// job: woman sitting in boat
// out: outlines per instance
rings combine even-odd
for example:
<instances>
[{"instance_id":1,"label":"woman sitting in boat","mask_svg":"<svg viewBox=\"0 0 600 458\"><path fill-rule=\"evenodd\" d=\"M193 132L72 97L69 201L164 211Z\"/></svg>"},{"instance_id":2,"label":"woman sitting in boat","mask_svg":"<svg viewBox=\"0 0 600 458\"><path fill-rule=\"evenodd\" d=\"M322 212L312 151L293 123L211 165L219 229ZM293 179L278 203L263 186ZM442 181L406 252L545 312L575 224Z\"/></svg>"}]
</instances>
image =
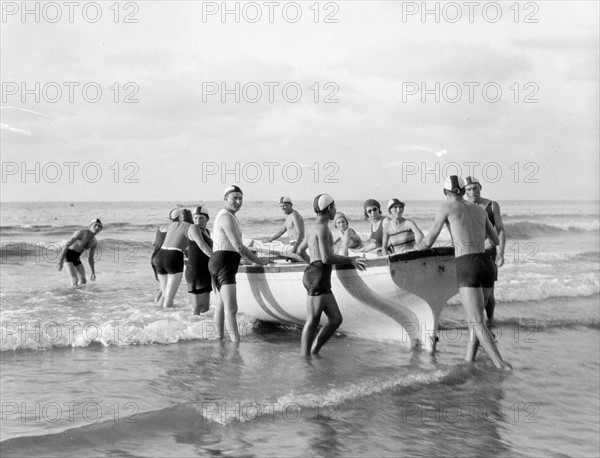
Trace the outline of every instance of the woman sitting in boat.
<instances>
[{"instance_id":1,"label":"woman sitting in boat","mask_svg":"<svg viewBox=\"0 0 600 458\"><path fill-rule=\"evenodd\" d=\"M416 244L420 243L424 236L422 232L413 220L407 219L402 216L404 211L405 203L395 198L388 201L388 212L392 215L383 222L383 238L382 243L388 253L402 253L414 249Z\"/></svg>"},{"instance_id":2,"label":"woman sitting in boat","mask_svg":"<svg viewBox=\"0 0 600 458\"><path fill-rule=\"evenodd\" d=\"M362 251L374 251L378 254L383 254L382 246L383 244L383 222L389 218L382 216L380 203L374 199L368 199L363 204L365 219L369 219L371 224L370 227L371 232L369 240L365 241L361 250Z\"/></svg>"},{"instance_id":3,"label":"woman sitting in boat","mask_svg":"<svg viewBox=\"0 0 600 458\"><path fill-rule=\"evenodd\" d=\"M335 215L334 222L335 227L339 230L340 236L335 243L341 245L340 251L335 254L340 254L344 256L348 256L348 249L358 250L363 247L363 243L360 237L352 228L349 228L348 220L345 214L341 212L337 212Z\"/></svg>"}]
</instances>

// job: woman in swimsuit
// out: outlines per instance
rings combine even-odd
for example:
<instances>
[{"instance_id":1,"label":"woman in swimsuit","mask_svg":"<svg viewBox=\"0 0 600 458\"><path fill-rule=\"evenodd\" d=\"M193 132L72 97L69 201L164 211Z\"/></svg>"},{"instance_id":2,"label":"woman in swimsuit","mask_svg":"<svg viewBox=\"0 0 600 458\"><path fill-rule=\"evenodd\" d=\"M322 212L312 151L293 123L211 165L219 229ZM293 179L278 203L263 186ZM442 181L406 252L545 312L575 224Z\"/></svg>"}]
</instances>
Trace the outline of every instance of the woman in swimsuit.
<instances>
[{"instance_id":1,"label":"woman in swimsuit","mask_svg":"<svg viewBox=\"0 0 600 458\"><path fill-rule=\"evenodd\" d=\"M155 263L155 259L161 248L164 242L168 228L170 223L167 223L160 226L157 230L153 244L154 248L153 252L151 256L151 266L154 272L155 278L158 283L159 281L158 275ZM178 221L181 215L181 211L177 208L174 208L169 214L169 218L170 222ZM163 293L162 289L159 286L159 290L155 297L155 302L159 301Z\"/></svg>"},{"instance_id":2,"label":"woman in swimsuit","mask_svg":"<svg viewBox=\"0 0 600 458\"><path fill-rule=\"evenodd\" d=\"M406 219L402 216L404 210L405 204L398 199L391 199L388 203L388 208L391 218L386 219L383 224L383 245L388 252L393 253L402 253L414 249L415 245L421 242L424 236L422 232L413 220Z\"/></svg>"},{"instance_id":3,"label":"woman in swimsuit","mask_svg":"<svg viewBox=\"0 0 600 458\"><path fill-rule=\"evenodd\" d=\"M363 242L353 229L349 228L348 221L344 213L337 212L334 219L334 224L340 233L340 238L337 239L335 243L341 242L341 249L339 253L344 256L348 256L348 250L351 249L357 250L363 248Z\"/></svg>"},{"instance_id":4,"label":"woman in swimsuit","mask_svg":"<svg viewBox=\"0 0 600 458\"><path fill-rule=\"evenodd\" d=\"M189 240L188 251L188 260L185 272L185 277L188 284L188 292L192 294L193 302L193 313L196 315L207 312L209 308L209 300L212 289L212 279L208 268L209 258L200 248L196 242ZM193 216L193 222L200 230L202 236L207 245L212 247L213 243L207 225L209 219L209 215L205 206L199 206L194 209Z\"/></svg>"},{"instance_id":5,"label":"woman in swimsuit","mask_svg":"<svg viewBox=\"0 0 600 458\"><path fill-rule=\"evenodd\" d=\"M369 240L365 241L361 251L377 251L378 254L383 254L381 249L383 242L383 222L389 218L382 216L380 203L374 199L369 199L363 203L365 219L369 219L371 223L370 228L371 232Z\"/></svg>"}]
</instances>

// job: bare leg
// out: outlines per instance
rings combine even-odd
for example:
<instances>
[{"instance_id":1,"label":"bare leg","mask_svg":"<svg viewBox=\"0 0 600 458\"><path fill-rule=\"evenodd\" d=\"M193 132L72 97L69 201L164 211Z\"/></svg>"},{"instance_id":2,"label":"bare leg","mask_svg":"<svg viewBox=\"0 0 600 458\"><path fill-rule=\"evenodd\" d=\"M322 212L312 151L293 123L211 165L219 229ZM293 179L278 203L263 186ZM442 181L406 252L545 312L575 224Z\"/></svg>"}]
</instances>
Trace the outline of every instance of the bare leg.
<instances>
[{"instance_id":1,"label":"bare leg","mask_svg":"<svg viewBox=\"0 0 600 458\"><path fill-rule=\"evenodd\" d=\"M470 332L467 353L467 361L474 361L479 347L479 340L475 334L474 329L470 327L469 332ZM484 303L488 303L490 295L493 294L493 289L489 288L483 288L483 297ZM489 331L489 323L487 323ZM492 333L492 338L494 337Z\"/></svg>"},{"instance_id":2,"label":"bare leg","mask_svg":"<svg viewBox=\"0 0 600 458\"><path fill-rule=\"evenodd\" d=\"M317 296L313 296L307 295L306 317L306 321L302 331L301 342L301 355L306 356L310 355L310 351L316 336L316 332L320 319L325 300L325 295Z\"/></svg>"},{"instance_id":3,"label":"bare leg","mask_svg":"<svg viewBox=\"0 0 600 458\"><path fill-rule=\"evenodd\" d=\"M506 363L503 360L499 352L492 335L485 324L483 316L484 293L482 288L460 287L459 289L464 308L466 312L472 340L468 345L466 361L473 362L478 346L477 340L481 343L497 368L502 369L506 367Z\"/></svg>"},{"instance_id":4,"label":"bare leg","mask_svg":"<svg viewBox=\"0 0 600 458\"><path fill-rule=\"evenodd\" d=\"M71 285L73 286L77 286L79 282L76 267L70 262L65 262L66 267L67 265L68 272L71 278Z\"/></svg>"},{"instance_id":5,"label":"bare leg","mask_svg":"<svg viewBox=\"0 0 600 458\"><path fill-rule=\"evenodd\" d=\"M166 288L164 293L165 297L164 303L164 307L169 307L167 308L173 307L173 301L179 287L184 272L182 272L175 274L168 274L167 279L167 283Z\"/></svg>"},{"instance_id":6,"label":"bare leg","mask_svg":"<svg viewBox=\"0 0 600 458\"><path fill-rule=\"evenodd\" d=\"M487 317L488 322L491 323L493 320L495 307L496 301L495 303L494 290L492 287L491 290L489 297L485 302L485 309Z\"/></svg>"},{"instance_id":7,"label":"bare leg","mask_svg":"<svg viewBox=\"0 0 600 458\"><path fill-rule=\"evenodd\" d=\"M334 295L332 293L324 295L325 299L323 311L329 320L321 329L317 335L311 351L312 354L317 354L321 348L329 339L342 323L343 319Z\"/></svg>"},{"instance_id":8,"label":"bare leg","mask_svg":"<svg viewBox=\"0 0 600 458\"><path fill-rule=\"evenodd\" d=\"M223 299L220 291L215 288L216 298L214 317L214 321L215 323L218 336L219 340L224 338L224 308Z\"/></svg>"},{"instance_id":9,"label":"bare leg","mask_svg":"<svg viewBox=\"0 0 600 458\"><path fill-rule=\"evenodd\" d=\"M80 265L76 266L77 275L79 279L79 283L82 284L86 284L87 282L85 274L85 270L83 264L78 264Z\"/></svg>"},{"instance_id":10,"label":"bare leg","mask_svg":"<svg viewBox=\"0 0 600 458\"><path fill-rule=\"evenodd\" d=\"M168 275L164 274L158 274L160 288L160 292L158 296L157 295L157 300L159 307L163 307L164 302L165 298L165 294L164 294L166 289L168 277Z\"/></svg>"},{"instance_id":11,"label":"bare leg","mask_svg":"<svg viewBox=\"0 0 600 458\"><path fill-rule=\"evenodd\" d=\"M225 329L229 335L232 342L240 342L236 316L238 308L237 301L237 289L236 284L221 285L221 294L223 303L224 315Z\"/></svg>"},{"instance_id":12,"label":"bare leg","mask_svg":"<svg viewBox=\"0 0 600 458\"><path fill-rule=\"evenodd\" d=\"M194 312L193 310L194 315L199 315L208 311L209 307L210 297L210 292L199 294L192 294L192 301L194 308Z\"/></svg>"}]
</instances>

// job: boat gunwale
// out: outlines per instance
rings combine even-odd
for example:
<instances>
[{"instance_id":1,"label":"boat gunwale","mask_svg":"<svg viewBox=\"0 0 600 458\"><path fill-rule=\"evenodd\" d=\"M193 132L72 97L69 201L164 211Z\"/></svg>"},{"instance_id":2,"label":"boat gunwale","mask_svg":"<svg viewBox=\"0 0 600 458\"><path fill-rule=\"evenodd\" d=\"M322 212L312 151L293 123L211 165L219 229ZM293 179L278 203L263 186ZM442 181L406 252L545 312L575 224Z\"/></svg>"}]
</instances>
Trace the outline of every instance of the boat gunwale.
<instances>
[{"instance_id":1,"label":"boat gunwale","mask_svg":"<svg viewBox=\"0 0 600 458\"><path fill-rule=\"evenodd\" d=\"M367 259L369 267L378 267L394 263L411 261L423 259L447 257L452 257L452 262L454 262L454 247L437 247L425 250L419 250ZM255 265L240 265L237 273L256 274L290 272L294 272L305 271L307 263L298 263L294 262L287 264L280 264L263 266ZM353 265L346 264L344 265L333 265L334 269L339 270L346 270L355 269Z\"/></svg>"}]
</instances>

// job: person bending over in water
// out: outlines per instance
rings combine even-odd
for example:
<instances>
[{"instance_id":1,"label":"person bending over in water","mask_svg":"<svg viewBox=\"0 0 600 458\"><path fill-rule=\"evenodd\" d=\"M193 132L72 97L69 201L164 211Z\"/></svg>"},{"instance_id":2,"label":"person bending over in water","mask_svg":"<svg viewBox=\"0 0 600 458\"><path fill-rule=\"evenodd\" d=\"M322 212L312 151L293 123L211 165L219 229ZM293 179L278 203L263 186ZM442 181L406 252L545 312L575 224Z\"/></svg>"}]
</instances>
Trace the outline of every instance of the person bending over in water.
<instances>
[{"instance_id":1,"label":"person bending over in water","mask_svg":"<svg viewBox=\"0 0 600 458\"><path fill-rule=\"evenodd\" d=\"M353 229L349 227L348 221L346 215L341 212L336 212L334 219L334 226L339 230L340 236L334 243L334 245L339 242L341 245L339 254L347 257L349 249L358 250L363 248L363 243L360 237Z\"/></svg>"},{"instance_id":2,"label":"person bending over in water","mask_svg":"<svg viewBox=\"0 0 600 458\"><path fill-rule=\"evenodd\" d=\"M270 261L268 257L258 257L243 245L241 227L235 215L241 208L243 203L243 192L238 186L231 185L224 191L224 198L225 206L219 212L215 218L213 229L214 253L209 262L209 267L216 289L216 301L214 317L218 335L221 340L224 336L224 327L233 342L240 342L236 316L237 312L237 297L236 276L240 262L242 256L252 262L264 266Z\"/></svg>"},{"instance_id":3,"label":"person bending over in water","mask_svg":"<svg viewBox=\"0 0 600 458\"><path fill-rule=\"evenodd\" d=\"M198 228L193 224L186 221L174 221L169 224L163 245L155 258L155 263L161 288L162 294L158 301L158 305L166 308L173 307L173 301L182 278L184 269L184 251L187 247L189 239L197 243L200 249L208 256L212 256L212 247L206 244ZM186 216L182 210L180 217L184 218Z\"/></svg>"},{"instance_id":4,"label":"person bending over in water","mask_svg":"<svg viewBox=\"0 0 600 458\"><path fill-rule=\"evenodd\" d=\"M76 231L72 237L67 242L63 248L58 263L58 271L62 270L65 260L71 278L71 282L73 286L86 283L85 270L80 258L81 254L86 250L89 249L88 261L90 266L92 282L96 280L94 257L97 245L96 235L103 230L103 224L98 218L90 222L89 229L83 229Z\"/></svg>"},{"instance_id":5,"label":"person bending over in water","mask_svg":"<svg viewBox=\"0 0 600 458\"><path fill-rule=\"evenodd\" d=\"M492 244L499 243L498 237L485 212L481 207L464 200L465 186L463 179L454 175L446 178L443 191L448 200L440 208L430 231L421 244L422 249L431 248L445 224L450 232L455 250L457 281L460 294L470 330L470 340L468 345L466 361L474 362L480 341L497 368L510 370L511 366L502 359L492 335L485 323L483 308L494 284L494 267L490 258L485 252L485 242L486 234Z\"/></svg>"},{"instance_id":6,"label":"person bending over in water","mask_svg":"<svg viewBox=\"0 0 600 458\"><path fill-rule=\"evenodd\" d=\"M188 286L188 292L192 294L193 302L193 314L199 315L208 311L209 307L210 292L212 291L212 281L208 265L210 258L203 252L195 241L189 239L188 250L188 260L185 272L185 276ZM203 206L199 206L194 209L193 216L193 222L199 229L204 241L208 246L212 247L213 243L207 225L209 218L208 210Z\"/></svg>"},{"instance_id":7,"label":"person bending over in water","mask_svg":"<svg viewBox=\"0 0 600 458\"><path fill-rule=\"evenodd\" d=\"M286 215L286 219L283 225L279 231L271 237L264 240L269 243L278 239L285 233L287 232L289 239L289 244L292 246L291 253L298 253L298 248L304 238L305 232L303 219L299 212L293 209L293 205L292 200L288 197L280 197L279 204L281 211Z\"/></svg>"},{"instance_id":8,"label":"person bending over in water","mask_svg":"<svg viewBox=\"0 0 600 458\"><path fill-rule=\"evenodd\" d=\"M383 222L383 246L389 253L400 253L414 249L415 245L420 243L424 236L422 232L413 220L405 219L403 215L405 204L398 199L393 198L388 203L388 211L391 217Z\"/></svg>"},{"instance_id":9,"label":"person bending over in water","mask_svg":"<svg viewBox=\"0 0 600 458\"><path fill-rule=\"evenodd\" d=\"M328 225L334 218L336 211L334 200L329 194L321 194L315 197L313 204L314 211L317 215L316 221L300 247L303 258L309 264L305 270L303 278L303 283L307 291L307 316L301 338L301 355L306 356L318 353L321 348L328 340L342 323L342 316L335 298L331 289L331 282L332 264L351 264L360 270L365 270L367 266L366 260L358 257L350 257L333 254L333 237ZM323 311L329 320L317 333L317 329ZM305 251L308 246L309 256Z\"/></svg>"}]
</instances>

